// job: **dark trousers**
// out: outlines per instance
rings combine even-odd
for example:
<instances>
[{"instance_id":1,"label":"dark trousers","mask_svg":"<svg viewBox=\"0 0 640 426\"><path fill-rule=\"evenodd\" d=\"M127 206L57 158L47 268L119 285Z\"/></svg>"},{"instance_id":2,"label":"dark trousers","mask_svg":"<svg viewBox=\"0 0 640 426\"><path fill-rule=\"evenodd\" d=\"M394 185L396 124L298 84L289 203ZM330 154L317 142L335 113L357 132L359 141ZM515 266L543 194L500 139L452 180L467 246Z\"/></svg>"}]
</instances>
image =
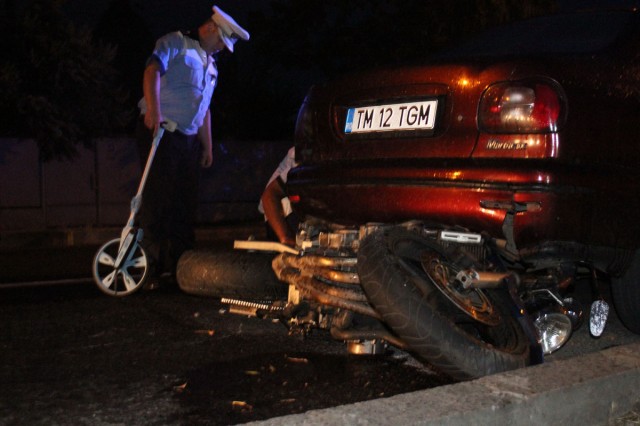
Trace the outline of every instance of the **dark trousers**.
<instances>
[{"instance_id":1,"label":"dark trousers","mask_svg":"<svg viewBox=\"0 0 640 426\"><path fill-rule=\"evenodd\" d=\"M143 191L141 208L137 216L138 222L144 233L141 245L145 249L149 264L150 278L156 277L165 272L175 273L175 267L180 256L184 251L193 248L195 240L194 227L198 202L198 187L200 176L201 147L195 135L184 135L177 131L173 132L165 131L160 142ZM141 163L144 171L152 140L152 132L148 130L140 119L136 132Z\"/></svg>"}]
</instances>

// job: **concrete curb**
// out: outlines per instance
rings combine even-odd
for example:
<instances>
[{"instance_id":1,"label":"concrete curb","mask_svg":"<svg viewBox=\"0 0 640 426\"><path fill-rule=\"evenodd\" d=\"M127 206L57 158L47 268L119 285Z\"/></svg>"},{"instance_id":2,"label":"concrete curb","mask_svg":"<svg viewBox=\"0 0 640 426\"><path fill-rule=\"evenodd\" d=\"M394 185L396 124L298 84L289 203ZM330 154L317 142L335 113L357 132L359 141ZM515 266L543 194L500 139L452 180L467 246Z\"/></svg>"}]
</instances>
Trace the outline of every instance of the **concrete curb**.
<instances>
[{"instance_id":1,"label":"concrete curb","mask_svg":"<svg viewBox=\"0 0 640 426\"><path fill-rule=\"evenodd\" d=\"M490 376L475 380L386 398L276 418L250 424L263 425L439 425L459 426L478 425L607 425L615 418L629 411L640 399L640 344L629 344L581 356Z\"/></svg>"}]
</instances>

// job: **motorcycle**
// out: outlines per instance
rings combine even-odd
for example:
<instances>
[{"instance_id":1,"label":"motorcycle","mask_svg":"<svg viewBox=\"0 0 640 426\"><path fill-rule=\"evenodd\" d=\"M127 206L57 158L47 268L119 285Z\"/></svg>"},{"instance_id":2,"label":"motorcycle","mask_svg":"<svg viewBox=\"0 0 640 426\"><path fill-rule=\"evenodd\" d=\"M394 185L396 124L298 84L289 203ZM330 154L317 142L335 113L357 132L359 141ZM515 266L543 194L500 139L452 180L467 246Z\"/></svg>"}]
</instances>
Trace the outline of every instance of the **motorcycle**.
<instances>
[{"instance_id":1,"label":"motorcycle","mask_svg":"<svg viewBox=\"0 0 640 426\"><path fill-rule=\"evenodd\" d=\"M589 314L590 333L595 336L602 335L610 309L598 290L596 273L587 265L564 262L526 267L515 259L502 241L460 229L439 229L415 221L398 224L367 223L356 229L309 220L300 225L295 248L266 241L236 241L234 247L247 253L209 253L205 251L191 251L182 256L178 265L177 278L181 289L190 294L220 297L232 313L280 319L293 335L306 336L315 329L328 330L332 338L345 342L351 354L381 354L390 345L410 353L454 379L466 380L544 362L544 356L561 348L583 321L583 307L569 295L576 279L586 276L590 282L594 301Z\"/></svg>"}]
</instances>

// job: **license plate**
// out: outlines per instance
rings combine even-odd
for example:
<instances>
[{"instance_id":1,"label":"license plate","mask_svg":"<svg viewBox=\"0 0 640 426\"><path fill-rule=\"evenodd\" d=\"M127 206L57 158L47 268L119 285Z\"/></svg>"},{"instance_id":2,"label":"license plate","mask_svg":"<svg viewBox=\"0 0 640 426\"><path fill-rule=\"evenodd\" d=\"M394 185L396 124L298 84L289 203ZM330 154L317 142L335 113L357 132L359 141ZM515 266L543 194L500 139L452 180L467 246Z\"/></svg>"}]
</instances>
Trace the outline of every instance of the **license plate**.
<instances>
[{"instance_id":1,"label":"license plate","mask_svg":"<svg viewBox=\"0 0 640 426\"><path fill-rule=\"evenodd\" d=\"M434 130L436 113L438 104L436 99L426 101L368 106L348 108L345 129L345 134L358 133L415 130Z\"/></svg>"}]
</instances>

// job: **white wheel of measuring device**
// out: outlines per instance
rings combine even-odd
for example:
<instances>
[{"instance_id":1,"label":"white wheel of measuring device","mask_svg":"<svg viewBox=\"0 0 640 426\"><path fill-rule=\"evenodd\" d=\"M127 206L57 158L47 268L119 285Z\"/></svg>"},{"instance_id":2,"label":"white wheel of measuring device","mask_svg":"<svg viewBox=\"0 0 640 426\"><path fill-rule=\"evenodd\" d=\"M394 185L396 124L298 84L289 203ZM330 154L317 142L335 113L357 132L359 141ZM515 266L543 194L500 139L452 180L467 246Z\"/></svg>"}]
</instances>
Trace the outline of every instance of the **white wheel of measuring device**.
<instances>
[{"instance_id":1,"label":"white wheel of measuring device","mask_svg":"<svg viewBox=\"0 0 640 426\"><path fill-rule=\"evenodd\" d=\"M94 280L100 290L111 296L125 296L133 293L141 288L147 277L148 268L147 257L143 248L134 239L124 255L120 265L116 267L116 261L120 246L120 239L114 239L101 246L94 257L93 266L93 274Z\"/></svg>"}]
</instances>

